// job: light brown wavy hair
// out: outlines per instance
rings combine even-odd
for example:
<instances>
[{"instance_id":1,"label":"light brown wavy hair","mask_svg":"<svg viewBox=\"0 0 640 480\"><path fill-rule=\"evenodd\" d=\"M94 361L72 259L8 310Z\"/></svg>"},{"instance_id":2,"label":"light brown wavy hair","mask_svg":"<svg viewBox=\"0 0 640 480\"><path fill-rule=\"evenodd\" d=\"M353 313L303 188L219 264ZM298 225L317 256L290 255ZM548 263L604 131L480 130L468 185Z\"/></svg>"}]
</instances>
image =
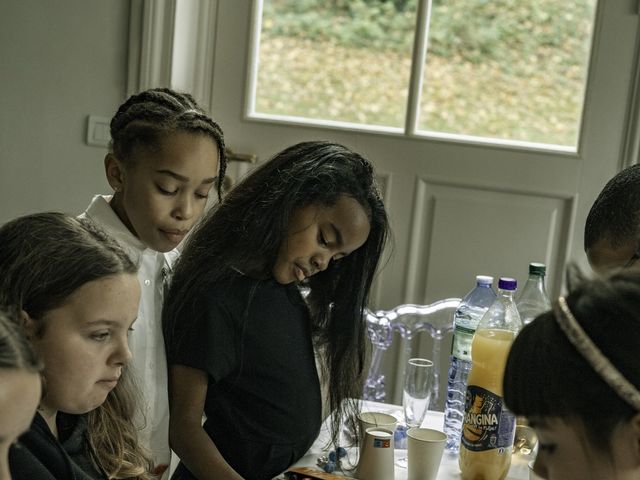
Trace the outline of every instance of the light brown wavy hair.
<instances>
[{"instance_id":1,"label":"light brown wavy hair","mask_svg":"<svg viewBox=\"0 0 640 480\"><path fill-rule=\"evenodd\" d=\"M22 216L0 227L0 307L9 310L16 319L20 311L26 311L31 318L40 322L35 335L41 336L49 325L41 320L50 311L64 304L68 297L79 288L89 282L119 274L136 274L137 268L117 242L89 220L79 220L61 213L50 212ZM102 405L88 413L88 451L96 467L104 471L110 479L130 479L149 480L155 477L150 473L152 467L149 454L138 445L134 416L136 412L138 391L132 384L130 372L125 368L120 380Z\"/></svg>"},{"instance_id":2,"label":"light brown wavy hair","mask_svg":"<svg viewBox=\"0 0 640 480\"><path fill-rule=\"evenodd\" d=\"M13 315L0 309L0 368L26 370L27 372L38 373L42 371L43 367L42 363L33 350L23 331L18 322L17 318Z\"/></svg>"}]
</instances>

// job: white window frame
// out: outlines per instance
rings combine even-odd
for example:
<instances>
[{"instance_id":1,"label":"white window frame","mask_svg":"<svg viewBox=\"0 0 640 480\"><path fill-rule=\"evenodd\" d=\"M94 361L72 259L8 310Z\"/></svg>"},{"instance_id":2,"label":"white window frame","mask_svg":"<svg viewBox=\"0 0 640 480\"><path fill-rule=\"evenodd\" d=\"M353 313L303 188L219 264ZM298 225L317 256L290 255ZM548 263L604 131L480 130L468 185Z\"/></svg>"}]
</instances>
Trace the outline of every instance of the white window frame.
<instances>
[{"instance_id":1,"label":"white window frame","mask_svg":"<svg viewBox=\"0 0 640 480\"><path fill-rule=\"evenodd\" d=\"M428 47L428 32L430 21L432 0L418 0L416 27L412 52L412 63L410 75L405 124L403 128L363 124L274 114L260 113L255 111L260 40L262 26L263 0L252 0L252 8L250 46L245 95L245 120L300 126L310 126L360 132L375 133L444 142L496 147L523 149L534 151L551 152L573 156L578 155L581 135L579 131L577 146L571 146L495 138L421 130L418 129L418 111L421 99L421 93ZM583 124L586 98L583 93L583 106L579 119L581 132ZM592 37L591 51L593 51L593 41L595 33ZM589 65L592 59L590 53ZM590 79L588 74L586 82ZM599 6L601 0L597 0Z\"/></svg>"},{"instance_id":2,"label":"white window frame","mask_svg":"<svg viewBox=\"0 0 640 480\"><path fill-rule=\"evenodd\" d=\"M171 86L192 92L199 101L209 106L212 93L217 10L219 0L130 0L131 6L129 39L127 95L154 86ZM427 48L426 41L431 0L419 0L417 25L419 34L415 39L409 96L409 103L414 106L408 109L404 128L399 128L256 113L253 108L262 12L262 1L252 0L252 8L250 48L245 86L245 99L243 120L294 126L318 127L343 131L352 131L437 142L467 144L479 147L510 149L518 151L547 152L566 158L580 158L583 140L584 121L589 99L586 94L583 103L577 147L441 133L418 131L416 127L417 109ZM624 138L624 150L621 167L637 164L640 159L640 53L639 49ZM192 42L174 42L176 11L182 7L182 1L193 3L190 8L191 16L183 16L183 21L190 24L181 30L192 36ZM604 2L598 0L586 84L590 82L593 76L592 66L594 53L597 49L600 18ZM192 80L187 84L176 84L177 74L174 70L174 64L191 70L179 73L179 78ZM173 62L178 54L205 59L201 61ZM196 51L185 50L185 45L196 46ZM640 0L635 12L640 16Z\"/></svg>"}]
</instances>

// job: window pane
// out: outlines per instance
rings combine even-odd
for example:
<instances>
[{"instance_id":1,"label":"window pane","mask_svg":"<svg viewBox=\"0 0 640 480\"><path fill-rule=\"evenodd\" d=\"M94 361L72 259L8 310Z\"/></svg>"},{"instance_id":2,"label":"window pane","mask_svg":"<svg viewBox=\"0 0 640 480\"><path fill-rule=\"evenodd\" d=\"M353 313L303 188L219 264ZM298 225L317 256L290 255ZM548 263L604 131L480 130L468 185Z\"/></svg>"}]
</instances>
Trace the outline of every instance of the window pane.
<instances>
[{"instance_id":1,"label":"window pane","mask_svg":"<svg viewBox=\"0 0 640 480\"><path fill-rule=\"evenodd\" d=\"M579 132L596 0L433 0L418 126L419 130L572 146L576 146Z\"/></svg>"},{"instance_id":2,"label":"window pane","mask_svg":"<svg viewBox=\"0 0 640 480\"><path fill-rule=\"evenodd\" d=\"M404 128L411 62L413 35L416 19L416 0L264 0L254 107L256 113L294 116L351 123Z\"/></svg>"}]
</instances>

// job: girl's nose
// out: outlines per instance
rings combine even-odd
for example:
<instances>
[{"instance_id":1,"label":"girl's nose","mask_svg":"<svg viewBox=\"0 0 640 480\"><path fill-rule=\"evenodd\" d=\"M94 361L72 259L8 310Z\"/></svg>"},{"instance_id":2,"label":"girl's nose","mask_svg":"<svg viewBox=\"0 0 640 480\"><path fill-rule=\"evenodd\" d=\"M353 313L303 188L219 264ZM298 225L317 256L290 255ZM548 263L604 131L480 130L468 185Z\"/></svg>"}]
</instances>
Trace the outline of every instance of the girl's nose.
<instances>
[{"instance_id":1,"label":"girl's nose","mask_svg":"<svg viewBox=\"0 0 640 480\"><path fill-rule=\"evenodd\" d=\"M194 214L194 201L187 195L180 195L177 200L173 214L175 218L182 220L186 220L192 218Z\"/></svg>"},{"instance_id":2,"label":"girl's nose","mask_svg":"<svg viewBox=\"0 0 640 480\"><path fill-rule=\"evenodd\" d=\"M330 260L330 256L328 255L318 254L312 258L312 263L315 268L319 271L324 271L328 267Z\"/></svg>"},{"instance_id":3,"label":"girl's nose","mask_svg":"<svg viewBox=\"0 0 640 480\"><path fill-rule=\"evenodd\" d=\"M130 362L132 358L132 354L130 350L127 337L126 339L120 341L114 354L113 358L116 364L124 365Z\"/></svg>"}]
</instances>

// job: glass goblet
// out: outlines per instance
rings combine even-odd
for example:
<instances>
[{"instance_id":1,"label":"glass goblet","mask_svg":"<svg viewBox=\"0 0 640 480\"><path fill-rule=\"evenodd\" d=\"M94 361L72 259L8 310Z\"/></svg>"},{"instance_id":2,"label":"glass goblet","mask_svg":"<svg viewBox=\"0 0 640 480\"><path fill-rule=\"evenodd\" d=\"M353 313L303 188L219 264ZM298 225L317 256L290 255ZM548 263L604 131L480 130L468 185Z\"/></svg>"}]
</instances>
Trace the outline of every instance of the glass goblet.
<instances>
[{"instance_id":1,"label":"glass goblet","mask_svg":"<svg viewBox=\"0 0 640 480\"><path fill-rule=\"evenodd\" d=\"M414 427L420 427L426 416L431 398L433 377L433 369L434 365L432 361L424 358L410 358L405 368L404 384L403 389L403 407L405 420L407 429ZM407 466L407 458L403 457L396 461L396 465L406 469Z\"/></svg>"}]
</instances>

